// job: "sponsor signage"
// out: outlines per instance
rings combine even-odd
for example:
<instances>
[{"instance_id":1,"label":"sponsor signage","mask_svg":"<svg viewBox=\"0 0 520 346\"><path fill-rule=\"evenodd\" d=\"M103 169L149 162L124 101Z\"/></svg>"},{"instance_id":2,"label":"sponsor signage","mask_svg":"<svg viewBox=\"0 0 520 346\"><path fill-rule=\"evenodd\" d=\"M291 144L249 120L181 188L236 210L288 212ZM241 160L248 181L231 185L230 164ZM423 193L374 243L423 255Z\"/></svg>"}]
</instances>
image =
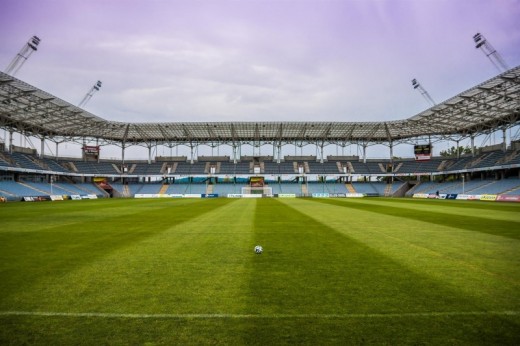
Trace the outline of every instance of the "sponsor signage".
<instances>
[{"instance_id":1,"label":"sponsor signage","mask_svg":"<svg viewBox=\"0 0 520 346\"><path fill-rule=\"evenodd\" d=\"M498 195L496 201L505 202L520 202L520 195Z\"/></svg>"},{"instance_id":2,"label":"sponsor signage","mask_svg":"<svg viewBox=\"0 0 520 346\"><path fill-rule=\"evenodd\" d=\"M202 197L205 198L216 198L220 195L216 194L203 194Z\"/></svg>"},{"instance_id":3,"label":"sponsor signage","mask_svg":"<svg viewBox=\"0 0 520 346\"><path fill-rule=\"evenodd\" d=\"M446 197L446 199L457 199L458 194L447 194Z\"/></svg>"},{"instance_id":4,"label":"sponsor signage","mask_svg":"<svg viewBox=\"0 0 520 346\"><path fill-rule=\"evenodd\" d=\"M283 198L296 198L296 194L279 194L275 195L276 197Z\"/></svg>"},{"instance_id":5,"label":"sponsor signage","mask_svg":"<svg viewBox=\"0 0 520 346\"><path fill-rule=\"evenodd\" d=\"M413 198L420 198L424 199L429 198L429 195L427 194L421 193L417 193L413 195Z\"/></svg>"},{"instance_id":6,"label":"sponsor signage","mask_svg":"<svg viewBox=\"0 0 520 346\"><path fill-rule=\"evenodd\" d=\"M242 198L242 194L227 194L227 198Z\"/></svg>"},{"instance_id":7,"label":"sponsor signage","mask_svg":"<svg viewBox=\"0 0 520 346\"><path fill-rule=\"evenodd\" d=\"M80 200L82 199L80 195L71 195L70 198L71 196L71 200Z\"/></svg>"},{"instance_id":8,"label":"sponsor signage","mask_svg":"<svg viewBox=\"0 0 520 346\"><path fill-rule=\"evenodd\" d=\"M22 200L26 202L34 202L45 201L49 201L52 199L48 196L26 196L25 198L24 196Z\"/></svg>"},{"instance_id":9,"label":"sponsor signage","mask_svg":"<svg viewBox=\"0 0 520 346\"><path fill-rule=\"evenodd\" d=\"M262 194L242 194L242 198L261 198L263 197Z\"/></svg>"},{"instance_id":10,"label":"sponsor signage","mask_svg":"<svg viewBox=\"0 0 520 346\"><path fill-rule=\"evenodd\" d=\"M493 194L485 194L480 196L480 200L485 201L495 201L497 199L497 195Z\"/></svg>"},{"instance_id":11,"label":"sponsor signage","mask_svg":"<svg viewBox=\"0 0 520 346\"><path fill-rule=\"evenodd\" d=\"M53 201L62 201L64 200L62 195L51 195L50 198Z\"/></svg>"},{"instance_id":12,"label":"sponsor signage","mask_svg":"<svg viewBox=\"0 0 520 346\"><path fill-rule=\"evenodd\" d=\"M314 198L329 198L330 196L330 194L328 193L313 193L312 196Z\"/></svg>"},{"instance_id":13,"label":"sponsor signage","mask_svg":"<svg viewBox=\"0 0 520 346\"><path fill-rule=\"evenodd\" d=\"M183 194L184 198L200 198L203 196L200 194L184 194L184 196Z\"/></svg>"},{"instance_id":14,"label":"sponsor signage","mask_svg":"<svg viewBox=\"0 0 520 346\"><path fill-rule=\"evenodd\" d=\"M349 193L345 194L345 197L350 198L358 198L365 197L365 195L361 193Z\"/></svg>"}]
</instances>

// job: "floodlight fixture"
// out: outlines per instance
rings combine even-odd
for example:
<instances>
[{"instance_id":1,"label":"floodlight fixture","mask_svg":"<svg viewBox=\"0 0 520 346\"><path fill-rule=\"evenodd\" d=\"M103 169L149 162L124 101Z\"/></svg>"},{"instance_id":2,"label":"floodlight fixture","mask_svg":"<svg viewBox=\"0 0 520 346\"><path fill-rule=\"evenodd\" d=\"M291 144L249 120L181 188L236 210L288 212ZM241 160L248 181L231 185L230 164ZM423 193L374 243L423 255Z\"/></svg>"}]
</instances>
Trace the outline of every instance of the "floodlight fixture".
<instances>
[{"instance_id":1,"label":"floodlight fixture","mask_svg":"<svg viewBox=\"0 0 520 346\"><path fill-rule=\"evenodd\" d=\"M13 76L17 73L33 52L37 51L38 46L40 42L40 38L36 36L32 36L19 52L13 59L10 64L9 64L4 72Z\"/></svg>"},{"instance_id":2,"label":"floodlight fixture","mask_svg":"<svg viewBox=\"0 0 520 346\"><path fill-rule=\"evenodd\" d=\"M500 72L504 72L509 69L507 65L503 59L493 46L489 42L482 34L478 33L473 36L473 39L476 45L475 48L483 50L483 52Z\"/></svg>"}]
</instances>

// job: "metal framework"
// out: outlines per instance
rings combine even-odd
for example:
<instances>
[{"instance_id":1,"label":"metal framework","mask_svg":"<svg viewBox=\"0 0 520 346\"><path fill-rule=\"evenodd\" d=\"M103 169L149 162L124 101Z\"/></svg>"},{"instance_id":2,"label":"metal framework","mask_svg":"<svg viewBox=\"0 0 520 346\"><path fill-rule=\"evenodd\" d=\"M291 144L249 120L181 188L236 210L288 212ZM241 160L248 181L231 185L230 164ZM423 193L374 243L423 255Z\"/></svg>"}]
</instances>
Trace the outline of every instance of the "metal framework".
<instances>
[{"instance_id":1,"label":"metal framework","mask_svg":"<svg viewBox=\"0 0 520 346\"><path fill-rule=\"evenodd\" d=\"M312 144L322 148L332 144L344 147L351 144L366 146L380 144L390 146L422 140L459 140L510 128L520 124L520 65L411 117L403 120L373 122L217 122L124 123L103 119L9 75L0 71L0 128L57 143L67 141L81 143L92 140L101 145L117 145L123 148L123 162L125 148L136 144L150 149L159 145L171 146L184 145L194 148L199 145L231 145L233 150L247 143L256 147L271 143L275 149L291 143L300 146Z\"/></svg>"},{"instance_id":2,"label":"metal framework","mask_svg":"<svg viewBox=\"0 0 520 346\"><path fill-rule=\"evenodd\" d=\"M102 85L102 82L98 80L91 88L87 93L82 100L78 105L80 107L84 107L92 97L95 92L99 91Z\"/></svg>"},{"instance_id":3,"label":"metal framework","mask_svg":"<svg viewBox=\"0 0 520 346\"><path fill-rule=\"evenodd\" d=\"M428 103L430 106L434 106L437 104L429 94L422 86L417 80L418 79L413 79L412 81L412 85L414 89L418 90Z\"/></svg>"},{"instance_id":4,"label":"metal framework","mask_svg":"<svg viewBox=\"0 0 520 346\"><path fill-rule=\"evenodd\" d=\"M473 38L477 49L481 49L482 51L489 59L497 69L501 72L508 70L508 66L501 56L491 44L485 38L482 34L478 33L473 36Z\"/></svg>"},{"instance_id":5,"label":"metal framework","mask_svg":"<svg viewBox=\"0 0 520 346\"><path fill-rule=\"evenodd\" d=\"M33 52L37 51L37 48L41 40L38 36L33 36L22 48L20 51L11 62L6 69L4 73L11 74L13 77L17 73Z\"/></svg>"}]
</instances>

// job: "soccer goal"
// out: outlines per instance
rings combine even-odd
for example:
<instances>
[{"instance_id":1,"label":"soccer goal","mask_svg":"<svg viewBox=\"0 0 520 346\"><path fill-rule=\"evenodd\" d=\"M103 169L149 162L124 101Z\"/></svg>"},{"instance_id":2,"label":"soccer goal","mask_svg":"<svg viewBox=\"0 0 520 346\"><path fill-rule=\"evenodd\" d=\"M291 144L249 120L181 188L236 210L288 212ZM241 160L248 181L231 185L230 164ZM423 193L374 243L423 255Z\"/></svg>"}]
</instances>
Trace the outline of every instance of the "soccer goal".
<instances>
[{"instance_id":1,"label":"soccer goal","mask_svg":"<svg viewBox=\"0 0 520 346\"><path fill-rule=\"evenodd\" d=\"M261 195L270 197L273 196L272 189L272 187L266 186L259 187L245 186L247 187L242 187L242 194L261 194Z\"/></svg>"}]
</instances>

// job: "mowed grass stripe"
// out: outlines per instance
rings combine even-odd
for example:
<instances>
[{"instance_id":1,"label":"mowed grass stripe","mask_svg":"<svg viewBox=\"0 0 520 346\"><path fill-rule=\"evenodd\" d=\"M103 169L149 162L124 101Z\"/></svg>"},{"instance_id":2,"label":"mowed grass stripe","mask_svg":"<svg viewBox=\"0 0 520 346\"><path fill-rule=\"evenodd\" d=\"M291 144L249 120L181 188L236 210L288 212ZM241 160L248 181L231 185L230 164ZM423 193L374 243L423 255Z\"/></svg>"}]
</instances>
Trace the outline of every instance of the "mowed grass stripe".
<instances>
[{"instance_id":1,"label":"mowed grass stripe","mask_svg":"<svg viewBox=\"0 0 520 346\"><path fill-rule=\"evenodd\" d=\"M510 203L502 202L498 203L493 201L479 201L457 200L444 200L428 199L406 198L387 198L381 197L376 200L385 201L391 200L394 205L406 204L410 206L434 206L439 205L439 202L444 203L452 203L452 206L458 208L465 208L473 210L477 210L479 209L489 211L495 211L497 210L505 212L519 212L520 206L518 203Z\"/></svg>"},{"instance_id":2,"label":"mowed grass stripe","mask_svg":"<svg viewBox=\"0 0 520 346\"><path fill-rule=\"evenodd\" d=\"M243 290L247 291L247 275L243 275L245 263L243 259L251 242L251 207L240 206L230 200L226 203L207 204L200 200L191 206L203 204L209 209L204 213L177 208L172 204L168 210L161 210L162 217L170 220L169 227L140 240L122 247L61 276L58 280L50 278L19 292L11 300L11 304L33 310L44 310L57 309L80 312L90 310L109 312L142 313L213 313L221 311L239 313L242 309L239 297L244 296ZM232 216L235 221L228 223L218 222ZM183 222L173 222L182 211ZM142 229L153 227L147 223L143 223Z\"/></svg>"},{"instance_id":3,"label":"mowed grass stripe","mask_svg":"<svg viewBox=\"0 0 520 346\"><path fill-rule=\"evenodd\" d=\"M4 328L0 328L0 344L74 345L97 345L101 344L112 345L363 345L367 344L390 345L415 345L420 344L443 345L448 344L481 345L518 345L520 337L518 333L518 315L454 315L397 317L389 315L385 317L370 316L360 317L337 317L329 314L330 318L300 317L291 316L280 318L273 318L265 315L253 318L102 318L80 316L76 317L24 316L0 316L0 322ZM249 333L251 324L255 326L254 333ZM517 324L511 323L510 319L516 319Z\"/></svg>"},{"instance_id":4,"label":"mowed grass stripe","mask_svg":"<svg viewBox=\"0 0 520 346\"><path fill-rule=\"evenodd\" d=\"M356 199L355 202L360 204L388 206L395 208L402 208L410 210L415 210L419 213L439 212L451 215L459 215L465 217L469 217L486 218L494 220L503 220L516 222L520 224L520 204L514 203L503 203L476 201L457 201L459 200L412 199L377 198L365 198L361 199ZM346 202L353 200L343 200Z\"/></svg>"},{"instance_id":5,"label":"mowed grass stripe","mask_svg":"<svg viewBox=\"0 0 520 346\"><path fill-rule=\"evenodd\" d=\"M364 206L365 209L349 207L357 203L328 203L324 200L314 200L293 199L282 202L337 231L360 242L399 263L410 270L428 278L442 286L458 292L471 300L475 305L487 310L492 309L520 309L520 242L514 239L477 232L462 231L458 229L399 216L382 215L371 210L371 206Z\"/></svg>"},{"instance_id":6,"label":"mowed grass stripe","mask_svg":"<svg viewBox=\"0 0 520 346\"><path fill-rule=\"evenodd\" d=\"M51 233L48 228L42 231L0 233L0 293L3 298L0 303L3 308L9 301L6 297L31 289L32 284L38 287L44 283L58 281L68 273L76 270L112 253L164 231L171 227L224 206L232 201L223 199L215 202L196 200L186 202L173 200L153 203L144 200L139 203L134 203L135 210L133 214L127 214L125 210L122 215L112 212L112 217L96 218L96 214L103 213L103 208L94 208L92 217L85 215L77 220L78 224L74 227L55 225ZM27 212L27 207L13 209L10 215L19 222L17 228L22 230L27 227L20 213ZM70 206L63 204L52 209L52 217L57 220L67 218L66 212ZM31 204L31 208L37 208L41 205ZM125 205L127 201L119 200L120 204ZM142 211L139 206L147 206ZM97 201L96 205L105 202Z\"/></svg>"},{"instance_id":7,"label":"mowed grass stripe","mask_svg":"<svg viewBox=\"0 0 520 346\"><path fill-rule=\"evenodd\" d=\"M44 231L53 232L60 227L64 227L75 228L75 231L82 231L75 225L83 225L86 219L92 222L108 220L115 217L121 217L164 207L170 203L174 203L177 205L188 205L196 203L198 201L193 199L172 200L160 199L114 199L104 200L60 201L45 203L9 203L0 205L0 220L2 220L2 226L0 229L0 233L7 232L13 232L17 233L24 232ZM91 228L84 230L89 232L96 231ZM104 231L104 228L98 228L99 231Z\"/></svg>"},{"instance_id":8,"label":"mowed grass stripe","mask_svg":"<svg viewBox=\"0 0 520 346\"><path fill-rule=\"evenodd\" d=\"M428 223L466 230L491 234L511 238L516 240L520 240L520 219L508 220L499 220L487 217L480 217L473 215L466 215L449 213L441 211L443 209L434 209L421 211L414 208L408 208L394 205L390 203L382 203L349 199L337 200L339 199L314 199L314 201L339 206L346 206L350 208L365 211L369 210L370 212L379 214L406 218ZM450 208L448 200L444 207Z\"/></svg>"},{"instance_id":9,"label":"mowed grass stripe","mask_svg":"<svg viewBox=\"0 0 520 346\"><path fill-rule=\"evenodd\" d=\"M257 201L258 205L255 217L255 240L264 247L264 253L255 257L252 265L254 269L251 279L250 309L247 313L267 314L297 314L301 313L316 314L372 313L392 313L424 311L472 311L480 307L467 300L465 296L445 286L424 273L415 272L384 254L330 227L326 220L311 217L312 210L303 210L293 204L296 200L284 202L263 199Z\"/></svg>"},{"instance_id":10,"label":"mowed grass stripe","mask_svg":"<svg viewBox=\"0 0 520 346\"><path fill-rule=\"evenodd\" d=\"M520 316L520 311L451 311L437 312L433 311L425 312L397 313L370 313L358 314L354 313L348 314L273 314L269 315L265 314L230 314L226 313L214 314L196 314L192 313L184 314L143 314L121 313L83 312L61 312L39 311L32 312L28 311L0 311L0 316L58 317L116 319L318 319L347 319L394 318L429 317L462 316Z\"/></svg>"}]
</instances>

